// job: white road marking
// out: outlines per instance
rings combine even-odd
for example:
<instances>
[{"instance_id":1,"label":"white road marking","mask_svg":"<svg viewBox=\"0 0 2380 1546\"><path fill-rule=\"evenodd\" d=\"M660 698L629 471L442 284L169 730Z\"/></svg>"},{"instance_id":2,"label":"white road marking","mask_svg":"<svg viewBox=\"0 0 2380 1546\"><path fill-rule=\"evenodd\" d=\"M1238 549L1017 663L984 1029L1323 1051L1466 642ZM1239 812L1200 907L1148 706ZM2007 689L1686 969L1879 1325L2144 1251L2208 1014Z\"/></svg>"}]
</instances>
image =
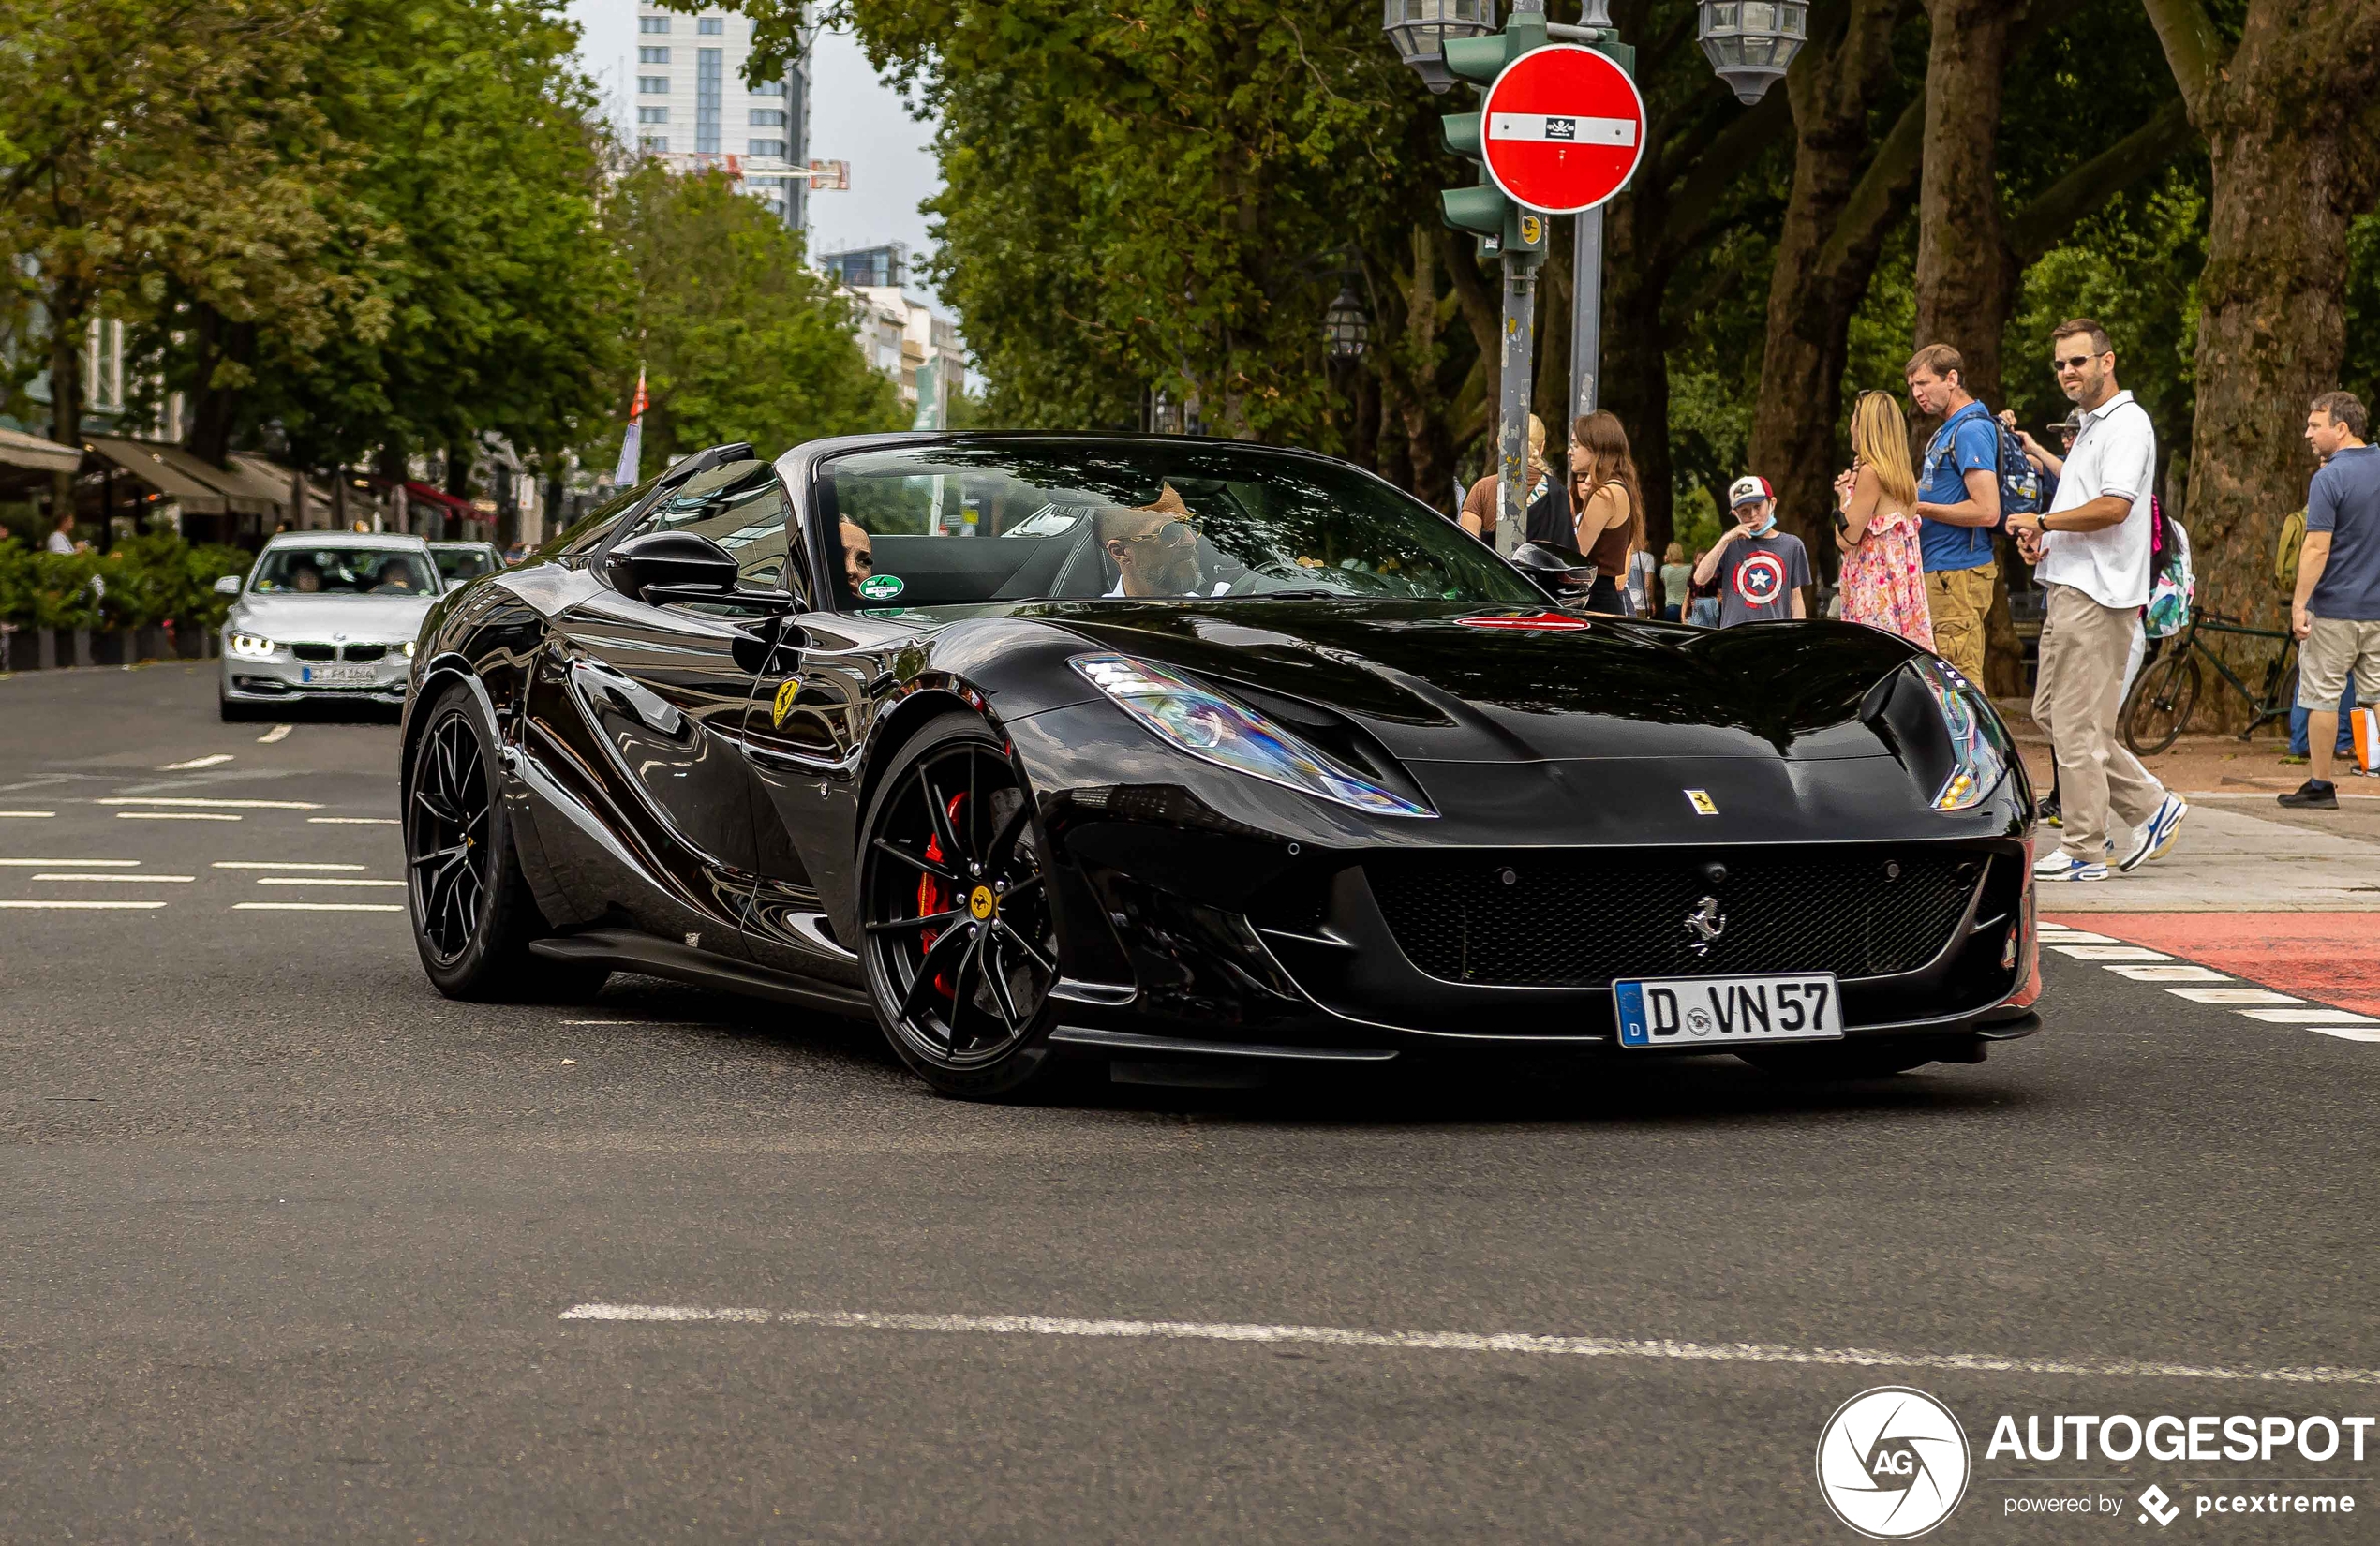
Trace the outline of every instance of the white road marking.
<instances>
[{"instance_id":1,"label":"white road marking","mask_svg":"<svg viewBox=\"0 0 2380 1546\"><path fill-rule=\"evenodd\" d=\"M2234 980L2227 974L2207 967L2185 964L2157 965L2136 965L2110 964L2104 967L2106 971L2132 980L2163 983L2181 982L2209 984L2229 983Z\"/></svg>"},{"instance_id":2,"label":"white road marking","mask_svg":"<svg viewBox=\"0 0 2380 1546\"><path fill-rule=\"evenodd\" d=\"M111 858L0 858L0 866L41 868L53 869L63 867L99 868L131 868L142 862L135 859Z\"/></svg>"},{"instance_id":3,"label":"white road marking","mask_svg":"<svg viewBox=\"0 0 2380 1546\"><path fill-rule=\"evenodd\" d=\"M244 818L237 813L185 811L141 811L120 810L113 813L117 819L176 821L201 821L237 822Z\"/></svg>"},{"instance_id":4,"label":"white road marking","mask_svg":"<svg viewBox=\"0 0 2380 1546\"><path fill-rule=\"evenodd\" d=\"M52 810L0 810L0 818L17 818L35 819L52 818L56 813Z\"/></svg>"},{"instance_id":5,"label":"white road marking","mask_svg":"<svg viewBox=\"0 0 2380 1546\"><path fill-rule=\"evenodd\" d=\"M168 904L161 900L90 900L81 899L28 900L0 899L0 909L23 910L151 910L164 907Z\"/></svg>"},{"instance_id":6,"label":"white road marking","mask_svg":"<svg viewBox=\"0 0 2380 1546\"><path fill-rule=\"evenodd\" d=\"M2292 1004L2303 1003L2300 999L2260 988L2232 987L2228 988L2173 988L2165 990L2194 1003L2228 1005L2259 1004Z\"/></svg>"},{"instance_id":7,"label":"white road marking","mask_svg":"<svg viewBox=\"0 0 2380 1546\"><path fill-rule=\"evenodd\" d=\"M2319 1007L2257 1007L2241 1009L2238 1012L2250 1018L2268 1022L2299 1024L2310 1023L2341 1024L2354 1023L2368 1024L2380 1023L2368 1016Z\"/></svg>"},{"instance_id":8,"label":"white road marking","mask_svg":"<svg viewBox=\"0 0 2380 1546\"><path fill-rule=\"evenodd\" d=\"M128 806L223 809L256 809L314 810L322 809L319 802L310 802L161 796L116 796L99 798L93 803L104 806Z\"/></svg>"},{"instance_id":9,"label":"white road marking","mask_svg":"<svg viewBox=\"0 0 2380 1546\"><path fill-rule=\"evenodd\" d=\"M2067 929L2057 933L2054 938L2045 935L2044 943L2058 947L2090 944L2096 945L2116 944L2127 943L2108 936L2077 930Z\"/></svg>"},{"instance_id":10,"label":"white road marking","mask_svg":"<svg viewBox=\"0 0 2380 1546\"><path fill-rule=\"evenodd\" d=\"M267 875L257 878L260 885L358 886L389 887L402 886L405 883L398 880L317 876Z\"/></svg>"},{"instance_id":11,"label":"white road marking","mask_svg":"<svg viewBox=\"0 0 2380 1546\"><path fill-rule=\"evenodd\" d=\"M293 726L288 723L280 723L273 726L263 735L257 738L257 744L268 745L275 744L285 738L291 733Z\"/></svg>"},{"instance_id":12,"label":"white road marking","mask_svg":"<svg viewBox=\"0 0 2380 1546\"><path fill-rule=\"evenodd\" d=\"M2303 1028L2318 1033L2358 1042L2380 1042L2380 1027L2366 1025L2315 1025Z\"/></svg>"},{"instance_id":13,"label":"white road marking","mask_svg":"<svg viewBox=\"0 0 2380 1546\"><path fill-rule=\"evenodd\" d=\"M285 902L240 902L232 905L234 911L280 911L401 913L406 910L403 904Z\"/></svg>"},{"instance_id":14,"label":"white road marking","mask_svg":"<svg viewBox=\"0 0 2380 1546\"><path fill-rule=\"evenodd\" d=\"M1378 1349L1623 1358L1657 1360L1924 1369L1928 1371L2329 1385L2380 1386L2380 1370L2332 1366L2238 1367L2120 1360L2060 1360L1970 1353L1931 1353L1508 1332L1376 1331L1317 1326L1099 1319L1034 1316L983 1316L721 1308L596 1303L574 1304L558 1315L563 1321L770 1324L848 1330L1114 1339L1307 1345Z\"/></svg>"},{"instance_id":15,"label":"white road marking","mask_svg":"<svg viewBox=\"0 0 2380 1546\"><path fill-rule=\"evenodd\" d=\"M106 873L41 872L30 877L36 883L49 882L97 883L105 882L147 884L156 883L186 884L195 881L195 876L162 874L149 872L130 873L120 872Z\"/></svg>"},{"instance_id":16,"label":"white road marking","mask_svg":"<svg viewBox=\"0 0 2380 1546\"><path fill-rule=\"evenodd\" d=\"M2044 920L2039 922L2038 927L2043 932L2073 932L2072 927L2060 923Z\"/></svg>"},{"instance_id":17,"label":"white road marking","mask_svg":"<svg viewBox=\"0 0 2380 1546\"><path fill-rule=\"evenodd\" d=\"M2104 962L2162 962L2173 960L2172 956L2140 946L2122 944L2092 944L2045 942L2053 949L2072 959Z\"/></svg>"},{"instance_id":18,"label":"white road marking","mask_svg":"<svg viewBox=\"0 0 2380 1546\"><path fill-rule=\"evenodd\" d=\"M194 770L214 766L236 760L231 753L216 753L162 766L159 770L164 771Z\"/></svg>"},{"instance_id":19,"label":"white road marking","mask_svg":"<svg viewBox=\"0 0 2380 1546\"><path fill-rule=\"evenodd\" d=\"M399 825L396 818L371 818L309 817L306 822L311 825Z\"/></svg>"},{"instance_id":20,"label":"white road marking","mask_svg":"<svg viewBox=\"0 0 2380 1546\"><path fill-rule=\"evenodd\" d=\"M361 871L367 867L361 864L284 861L215 861L210 868L224 870L300 870L312 871Z\"/></svg>"}]
</instances>

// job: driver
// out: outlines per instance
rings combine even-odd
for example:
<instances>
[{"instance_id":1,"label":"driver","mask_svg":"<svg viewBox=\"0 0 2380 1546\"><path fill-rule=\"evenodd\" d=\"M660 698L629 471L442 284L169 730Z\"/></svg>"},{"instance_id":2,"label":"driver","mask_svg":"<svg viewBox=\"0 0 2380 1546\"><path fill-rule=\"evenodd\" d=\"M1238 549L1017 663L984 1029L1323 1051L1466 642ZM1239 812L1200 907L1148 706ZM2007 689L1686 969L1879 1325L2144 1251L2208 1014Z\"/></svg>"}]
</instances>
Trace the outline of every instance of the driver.
<instances>
[{"instance_id":1,"label":"driver","mask_svg":"<svg viewBox=\"0 0 2380 1546\"><path fill-rule=\"evenodd\" d=\"M303 593L319 593L322 587L322 579L320 570L308 559L301 558L294 563L290 572L290 585L292 590Z\"/></svg>"},{"instance_id":2,"label":"driver","mask_svg":"<svg viewBox=\"0 0 2380 1546\"><path fill-rule=\"evenodd\" d=\"M862 527L844 519L840 527L846 583L853 595L857 597L860 585L873 574L871 538Z\"/></svg>"},{"instance_id":3,"label":"driver","mask_svg":"<svg viewBox=\"0 0 2380 1546\"><path fill-rule=\"evenodd\" d=\"M1192 513L1169 483L1165 483L1157 499L1144 507L1108 507L1097 512L1096 531L1102 548L1117 567L1120 578L1108 597L1163 598L1200 595L1197 529L1190 523ZM1228 587L1218 583L1214 593L1222 594Z\"/></svg>"}]
</instances>

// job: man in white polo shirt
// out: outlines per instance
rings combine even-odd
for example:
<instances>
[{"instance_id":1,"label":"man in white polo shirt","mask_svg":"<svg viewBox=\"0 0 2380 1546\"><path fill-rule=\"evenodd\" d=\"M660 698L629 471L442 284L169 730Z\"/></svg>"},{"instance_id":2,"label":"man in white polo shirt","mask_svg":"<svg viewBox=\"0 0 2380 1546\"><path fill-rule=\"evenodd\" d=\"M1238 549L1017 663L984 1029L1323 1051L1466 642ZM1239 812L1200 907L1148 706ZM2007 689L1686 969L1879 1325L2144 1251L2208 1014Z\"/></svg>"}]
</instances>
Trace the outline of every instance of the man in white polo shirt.
<instances>
[{"instance_id":1,"label":"man in white polo shirt","mask_svg":"<svg viewBox=\"0 0 2380 1546\"><path fill-rule=\"evenodd\" d=\"M2118 868L2127 872L2168 851L2188 808L2147 771L2116 736L2126 667L2140 611L2149 597L2155 439L2149 414L2115 380L2113 352L2104 328L2087 318L2062 322L2053 335L2054 364L2061 387L2080 410L2080 428L2048 512L2010 516L2007 525L2048 593L2032 712L2051 739L2058 766L2064 823L2062 846L2035 862L2035 874L2045 881L2106 880L2110 810L2137 829L2135 843Z\"/></svg>"}]
</instances>

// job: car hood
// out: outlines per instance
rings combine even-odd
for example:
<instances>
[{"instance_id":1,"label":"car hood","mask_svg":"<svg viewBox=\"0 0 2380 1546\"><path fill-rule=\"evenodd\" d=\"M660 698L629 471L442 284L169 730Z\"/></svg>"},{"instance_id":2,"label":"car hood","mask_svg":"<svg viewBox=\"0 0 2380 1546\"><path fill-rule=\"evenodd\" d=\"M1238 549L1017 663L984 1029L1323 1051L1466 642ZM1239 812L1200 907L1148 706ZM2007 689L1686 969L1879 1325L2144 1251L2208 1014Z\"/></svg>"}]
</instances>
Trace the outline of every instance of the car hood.
<instances>
[{"instance_id":1,"label":"car hood","mask_svg":"<svg viewBox=\"0 0 2380 1546\"><path fill-rule=\"evenodd\" d=\"M336 637L354 640L400 641L416 638L425 616L438 598L433 595L405 596L244 596L230 617L232 624L276 639L329 641Z\"/></svg>"},{"instance_id":2,"label":"car hood","mask_svg":"<svg viewBox=\"0 0 2380 1546\"><path fill-rule=\"evenodd\" d=\"M1399 759L1450 762L1689 756L1804 759L1891 756L1890 747L1858 716L1862 701L1877 682L1917 651L1902 639L1869 628L1822 621L1747 626L1721 632L1595 617L1584 630L1543 631L1478 626L1467 619L1525 614L1526 608L1322 602L1256 603L1225 601L1214 603L1044 603L1031 612L1095 646L1189 670L1222 687L1290 695L1353 718Z\"/></svg>"}]
</instances>

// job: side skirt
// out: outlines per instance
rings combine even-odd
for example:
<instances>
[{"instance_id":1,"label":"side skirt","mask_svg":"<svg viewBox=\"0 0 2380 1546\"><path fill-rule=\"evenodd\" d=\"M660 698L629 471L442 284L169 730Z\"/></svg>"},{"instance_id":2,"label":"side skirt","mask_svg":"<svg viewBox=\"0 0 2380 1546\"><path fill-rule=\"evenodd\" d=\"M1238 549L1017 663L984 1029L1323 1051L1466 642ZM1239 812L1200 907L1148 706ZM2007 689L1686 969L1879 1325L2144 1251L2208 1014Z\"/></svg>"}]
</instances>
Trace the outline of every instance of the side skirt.
<instances>
[{"instance_id":1,"label":"side skirt","mask_svg":"<svg viewBox=\"0 0 2380 1546\"><path fill-rule=\"evenodd\" d=\"M551 959L604 965L617 970L638 972L692 984L861 1019L872 1018L873 1012L865 993L801 979L631 929L602 929L534 941L528 947L532 954Z\"/></svg>"}]
</instances>

